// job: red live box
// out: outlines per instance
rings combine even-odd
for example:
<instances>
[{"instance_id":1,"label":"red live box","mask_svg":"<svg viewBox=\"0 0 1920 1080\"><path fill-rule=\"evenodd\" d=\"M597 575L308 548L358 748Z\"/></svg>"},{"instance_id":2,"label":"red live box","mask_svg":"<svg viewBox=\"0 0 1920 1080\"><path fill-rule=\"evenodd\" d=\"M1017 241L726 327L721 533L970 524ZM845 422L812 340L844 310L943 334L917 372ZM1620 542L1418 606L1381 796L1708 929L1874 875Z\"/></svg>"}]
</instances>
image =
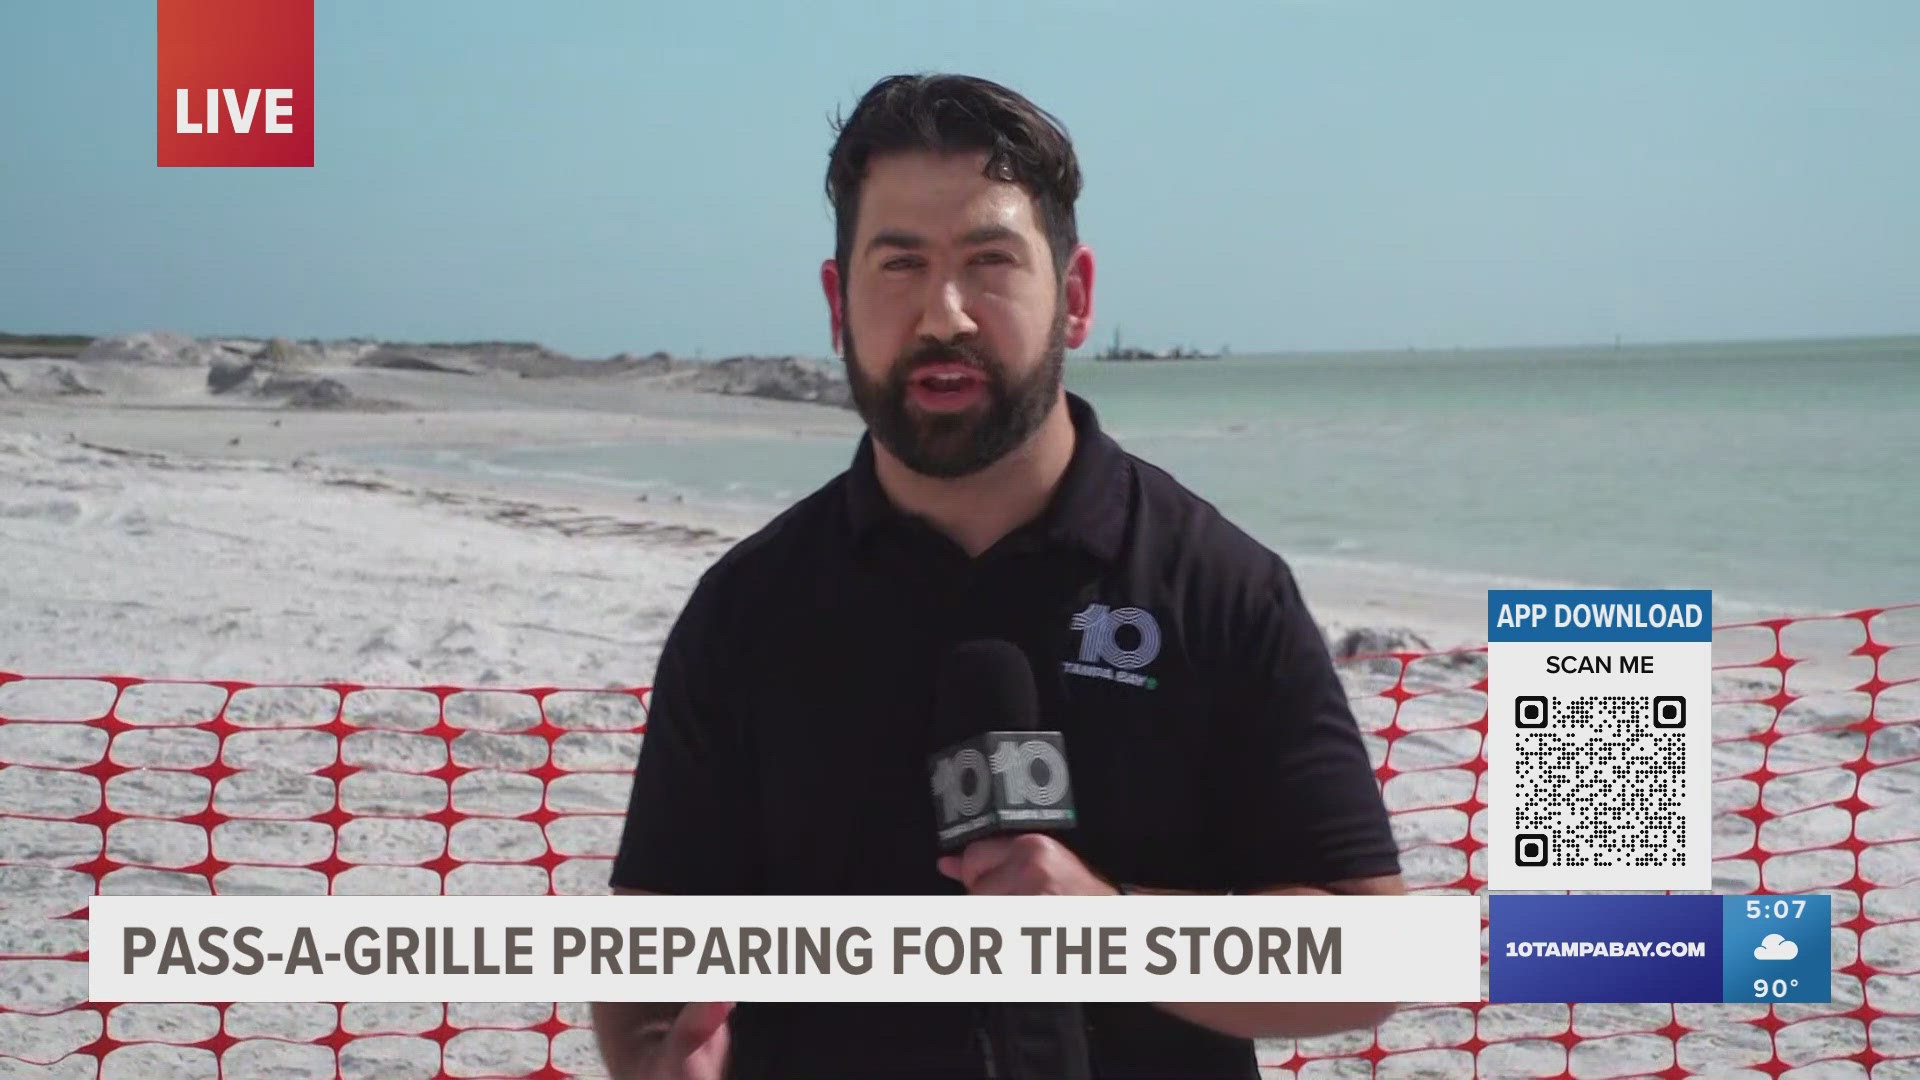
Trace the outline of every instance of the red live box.
<instances>
[{"instance_id":1,"label":"red live box","mask_svg":"<svg viewBox=\"0 0 1920 1080\"><path fill-rule=\"evenodd\" d=\"M158 0L157 164L161 166L240 167L311 167L314 163L314 0Z\"/></svg>"}]
</instances>

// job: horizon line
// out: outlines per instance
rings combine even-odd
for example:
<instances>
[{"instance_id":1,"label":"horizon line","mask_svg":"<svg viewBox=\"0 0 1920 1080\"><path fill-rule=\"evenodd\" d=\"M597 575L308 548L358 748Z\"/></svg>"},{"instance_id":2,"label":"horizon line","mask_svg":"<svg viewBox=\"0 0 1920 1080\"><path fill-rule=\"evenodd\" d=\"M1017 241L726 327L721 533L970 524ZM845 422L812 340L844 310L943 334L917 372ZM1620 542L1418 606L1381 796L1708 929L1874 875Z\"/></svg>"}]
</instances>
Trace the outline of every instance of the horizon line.
<instances>
[{"instance_id":1,"label":"horizon line","mask_svg":"<svg viewBox=\"0 0 1920 1080\"><path fill-rule=\"evenodd\" d=\"M1355 355L1540 350L1617 349L1726 344L1740 345L1852 342L1889 342L1920 337L1920 329L1894 333L1814 333L1766 337L1689 337L1637 340L1618 337L1613 341L1540 341L1499 344L1472 344L1380 346L1286 347L1243 349L1227 353L1231 356ZM388 345L520 345L541 348L584 362L603 361L622 354L644 356L662 352L678 360L694 357L658 348L641 352L625 349L595 357L564 352L536 339L475 339L461 342L412 340L363 334L296 337L286 334L232 333L189 333L158 327L121 333L99 333L64 331L28 332L0 330L0 338L102 338L144 333L172 332L197 340L217 339L268 340L278 337L298 342L368 341ZM796 352L739 352L714 354L717 360L737 356L790 356L794 358L840 360L839 356ZM1068 359L1093 360L1091 336L1087 345L1067 352ZM714 351L697 347L697 354Z\"/></svg>"}]
</instances>

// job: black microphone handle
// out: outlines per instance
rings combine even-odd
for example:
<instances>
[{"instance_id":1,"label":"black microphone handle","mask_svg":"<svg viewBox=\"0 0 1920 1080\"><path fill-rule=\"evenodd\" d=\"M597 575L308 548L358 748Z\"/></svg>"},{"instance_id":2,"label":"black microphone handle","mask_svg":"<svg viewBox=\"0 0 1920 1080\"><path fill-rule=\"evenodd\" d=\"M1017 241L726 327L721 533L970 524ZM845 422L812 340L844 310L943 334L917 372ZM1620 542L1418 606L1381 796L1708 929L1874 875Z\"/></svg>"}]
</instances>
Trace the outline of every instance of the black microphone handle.
<instances>
[{"instance_id":1,"label":"black microphone handle","mask_svg":"<svg viewBox=\"0 0 1920 1080\"><path fill-rule=\"evenodd\" d=\"M961 643L944 656L936 679L934 729L935 745L946 746L982 730L1033 731L1040 729L1037 690L1029 660L1019 647L1005 640L981 639ZM1078 1003L989 1003L981 1032L989 1075L999 1080L1092 1080L1084 1008ZM1019 831L996 829L990 835Z\"/></svg>"},{"instance_id":2,"label":"black microphone handle","mask_svg":"<svg viewBox=\"0 0 1920 1080\"><path fill-rule=\"evenodd\" d=\"M995 1059L992 1075L1007 1080L1091 1080L1092 1075L1084 1009L1079 1003L999 1003L988 1006L989 1047Z\"/></svg>"}]
</instances>

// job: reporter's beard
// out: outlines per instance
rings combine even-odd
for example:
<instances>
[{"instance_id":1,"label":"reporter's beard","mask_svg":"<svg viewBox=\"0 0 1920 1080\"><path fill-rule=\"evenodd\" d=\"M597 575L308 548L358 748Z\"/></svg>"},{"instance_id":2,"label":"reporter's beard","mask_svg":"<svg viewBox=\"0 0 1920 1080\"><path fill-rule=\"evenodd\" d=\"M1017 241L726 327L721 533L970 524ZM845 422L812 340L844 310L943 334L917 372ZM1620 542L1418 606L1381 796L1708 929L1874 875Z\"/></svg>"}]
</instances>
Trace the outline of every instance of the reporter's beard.
<instances>
[{"instance_id":1,"label":"reporter's beard","mask_svg":"<svg viewBox=\"0 0 1920 1080\"><path fill-rule=\"evenodd\" d=\"M862 373L851 331L845 333L845 362L853 403L875 439L914 472L937 479L957 479L982 471L1021 445L1043 424L1057 397L1063 380L1065 323L1064 308L1058 305L1044 352L1027 377L1012 380L999 357L973 343L925 346L898 358L882 378L869 380ZM915 408L910 400L911 374L926 364L953 360L971 365L981 372L985 388L983 406L959 413L930 413Z\"/></svg>"}]
</instances>

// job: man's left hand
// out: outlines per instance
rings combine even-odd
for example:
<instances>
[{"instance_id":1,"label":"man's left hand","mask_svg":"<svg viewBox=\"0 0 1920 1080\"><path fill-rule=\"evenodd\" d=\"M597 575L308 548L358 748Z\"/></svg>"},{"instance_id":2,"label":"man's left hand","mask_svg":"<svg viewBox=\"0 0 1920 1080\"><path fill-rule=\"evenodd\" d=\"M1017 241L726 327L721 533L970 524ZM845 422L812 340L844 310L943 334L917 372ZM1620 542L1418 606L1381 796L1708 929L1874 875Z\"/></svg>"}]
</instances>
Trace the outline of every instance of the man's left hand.
<instances>
[{"instance_id":1,"label":"man's left hand","mask_svg":"<svg viewBox=\"0 0 1920 1080\"><path fill-rule=\"evenodd\" d=\"M943 856L938 861L939 872L962 883L972 895L1114 895L1119 890L1091 870L1066 845L1043 833L1023 833L974 841L958 854Z\"/></svg>"}]
</instances>

